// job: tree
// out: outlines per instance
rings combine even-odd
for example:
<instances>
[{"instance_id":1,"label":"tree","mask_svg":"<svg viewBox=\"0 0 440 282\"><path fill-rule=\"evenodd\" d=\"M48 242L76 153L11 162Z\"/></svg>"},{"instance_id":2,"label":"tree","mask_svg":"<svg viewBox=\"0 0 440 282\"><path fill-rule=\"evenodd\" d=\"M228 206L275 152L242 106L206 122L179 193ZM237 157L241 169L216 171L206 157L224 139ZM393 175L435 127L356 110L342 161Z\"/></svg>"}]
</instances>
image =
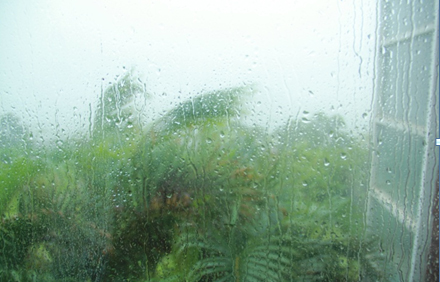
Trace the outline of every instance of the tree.
<instances>
[{"instance_id":1,"label":"tree","mask_svg":"<svg viewBox=\"0 0 440 282\"><path fill-rule=\"evenodd\" d=\"M132 131L132 128L136 126L135 119L136 110L135 107L135 103L141 103L150 96L145 90L144 87L138 78L134 77L132 70L122 76L113 84L104 90L94 114L95 116L93 126L93 136L96 138L104 138L108 134L123 134Z\"/></svg>"},{"instance_id":2,"label":"tree","mask_svg":"<svg viewBox=\"0 0 440 282\"><path fill-rule=\"evenodd\" d=\"M11 155L13 165L4 163L0 178L5 188L0 197L2 211L16 214L0 222L0 248L6 255L0 256L0 280L95 281L285 281L295 280L316 281L359 281L362 274L362 266L368 255L369 242L363 240L364 225L358 206L362 206L362 183L366 152L344 129L342 119L319 114L307 121L291 121L273 132L267 132L258 126L249 126L242 123L241 99L252 92L251 87L239 87L214 91L189 98L153 122L133 121L136 114L134 99L146 99L147 95L139 81L129 72L105 90L94 113L91 138L66 141L63 146L65 158L56 157L59 148L49 148L43 161L36 162L21 149ZM17 131L12 136L27 135L19 131L18 120L6 117L5 122ZM2 140L8 142L12 137L2 133ZM16 198L15 208L10 205L10 197Z\"/></svg>"}]
</instances>

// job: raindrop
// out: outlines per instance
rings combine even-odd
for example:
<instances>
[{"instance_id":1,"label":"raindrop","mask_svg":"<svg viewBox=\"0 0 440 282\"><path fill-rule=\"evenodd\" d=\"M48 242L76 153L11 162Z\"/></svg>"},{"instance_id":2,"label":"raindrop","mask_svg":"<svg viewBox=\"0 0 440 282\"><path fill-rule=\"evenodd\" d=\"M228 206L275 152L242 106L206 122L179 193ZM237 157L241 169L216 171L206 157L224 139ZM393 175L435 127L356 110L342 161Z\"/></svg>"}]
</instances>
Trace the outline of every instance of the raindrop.
<instances>
[{"instance_id":1,"label":"raindrop","mask_svg":"<svg viewBox=\"0 0 440 282\"><path fill-rule=\"evenodd\" d=\"M390 180L386 180L386 184L389 185L391 185L391 181Z\"/></svg>"},{"instance_id":2,"label":"raindrop","mask_svg":"<svg viewBox=\"0 0 440 282\"><path fill-rule=\"evenodd\" d=\"M225 137L225 134L222 130L220 133L220 137L223 138Z\"/></svg>"},{"instance_id":3,"label":"raindrop","mask_svg":"<svg viewBox=\"0 0 440 282\"><path fill-rule=\"evenodd\" d=\"M341 153L341 159L346 160L347 156L346 153L342 152L344 153Z\"/></svg>"},{"instance_id":4,"label":"raindrop","mask_svg":"<svg viewBox=\"0 0 440 282\"><path fill-rule=\"evenodd\" d=\"M324 166L326 166L326 167L330 165L330 163L326 157L324 160Z\"/></svg>"},{"instance_id":5,"label":"raindrop","mask_svg":"<svg viewBox=\"0 0 440 282\"><path fill-rule=\"evenodd\" d=\"M303 124L304 123L310 123L310 120L304 117L302 119Z\"/></svg>"},{"instance_id":6,"label":"raindrop","mask_svg":"<svg viewBox=\"0 0 440 282\"><path fill-rule=\"evenodd\" d=\"M212 139L211 138L207 138L206 141L209 145L210 144L212 143Z\"/></svg>"}]
</instances>

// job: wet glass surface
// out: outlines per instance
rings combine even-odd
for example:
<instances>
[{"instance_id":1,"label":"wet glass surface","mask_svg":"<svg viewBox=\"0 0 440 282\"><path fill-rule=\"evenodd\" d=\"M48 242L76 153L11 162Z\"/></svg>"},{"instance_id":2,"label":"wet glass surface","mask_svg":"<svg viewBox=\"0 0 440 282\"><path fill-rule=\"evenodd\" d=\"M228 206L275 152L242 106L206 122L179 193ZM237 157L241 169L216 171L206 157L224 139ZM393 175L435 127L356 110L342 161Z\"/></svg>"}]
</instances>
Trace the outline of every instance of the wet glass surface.
<instances>
[{"instance_id":1,"label":"wet glass surface","mask_svg":"<svg viewBox=\"0 0 440 282\"><path fill-rule=\"evenodd\" d=\"M434 85L435 29L435 1L406 4L394 1L340 3L340 1L313 1L309 4L281 2L276 7L268 2L215 3L207 4L192 2L146 3L66 2L64 6L54 1L0 3L0 62L0 227L0 281L420 281L425 276L435 209L432 201L438 178L438 151L432 142L438 126L438 85Z\"/></svg>"}]
</instances>

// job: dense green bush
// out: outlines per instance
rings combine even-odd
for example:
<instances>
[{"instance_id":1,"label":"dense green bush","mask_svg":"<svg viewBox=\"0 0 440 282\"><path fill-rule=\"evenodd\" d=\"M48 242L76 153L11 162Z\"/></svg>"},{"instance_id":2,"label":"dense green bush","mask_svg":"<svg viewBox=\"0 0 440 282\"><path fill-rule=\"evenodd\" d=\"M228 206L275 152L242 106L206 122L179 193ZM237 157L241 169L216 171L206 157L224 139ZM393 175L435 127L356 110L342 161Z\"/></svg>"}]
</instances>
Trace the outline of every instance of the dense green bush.
<instances>
[{"instance_id":1,"label":"dense green bush","mask_svg":"<svg viewBox=\"0 0 440 282\"><path fill-rule=\"evenodd\" d=\"M251 88L236 88L206 93L181 103L161 117L147 124L140 121L133 106L133 100L148 98L139 82L128 74L104 92L97 109L90 138L66 141L61 145L43 148L33 143L12 150L5 133L2 139L2 159L0 175L0 205L3 218L0 227L0 281L277 281L359 281L366 272L372 277L379 273L373 273L366 262L369 241L364 239L365 229L363 214L367 160L367 152L361 143L345 131L342 118L316 114L312 120L289 120L285 125L271 132L241 123L239 102L243 95L251 95ZM17 136L29 134L21 130ZM9 123L19 124L9 117Z\"/></svg>"}]
</instances>

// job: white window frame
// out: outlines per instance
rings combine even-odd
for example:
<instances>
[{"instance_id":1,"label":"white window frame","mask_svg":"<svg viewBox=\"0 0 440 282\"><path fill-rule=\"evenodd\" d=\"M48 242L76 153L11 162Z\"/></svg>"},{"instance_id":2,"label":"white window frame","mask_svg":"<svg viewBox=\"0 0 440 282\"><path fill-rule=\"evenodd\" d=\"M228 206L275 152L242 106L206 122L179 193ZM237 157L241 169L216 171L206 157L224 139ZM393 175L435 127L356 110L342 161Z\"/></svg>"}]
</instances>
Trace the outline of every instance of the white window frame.
<instances>
[{"instance_id":1,"label":"white window frame","mask_svg":"<svg viewBox=\"0 0 440 282\"><path fill-rule=\"evenodd\" d=\"M435 21L424 27L416 27L410 32L395 35L391 38L382 32L384 24L381 20L386 16L383 10L386 0L379 0L378 28L379 27L377 51L375 102L372 125L373 148L369 190L367 206L367 221L369 226L373 221L380 221L378 210L374 210L375 204L381 206L382 210L391 214L402 227L399 232L409 232L411 240L411 250L407 250L409 254L409 268L400 273L399 281L425 281L426 269L433 225L433 217L432 213L439 170L439 151L436 145L436 140L438 133L439 74L438 66L439 54L439 17L438 13L439 3L435 0ZM426 116L426 126L417 125L407 121L389 118L381 112L381 97L386 94L380 85L383 77L383 50L391 45L406 41L412 41L419 35L431 35L433 40L430 71L431 77L429 92L429 98ZM420 192L412 202L417 202L417 209L415 214L411 214L394 196L384 190L376 181L379 159L378 153L380 153L379 142L387 142L388 140L379 140L379 126L396 129L403 132L408 131L419 137L423 137L426 144L423 149L423 160L421 170ZM414 2L408 2L403 5L410 5L415 14ZM410 49L411 55L416 50ZM390 264L397 263L389 260ZM400 183L396 185L405 185L405 183ZM384 229L391 228L384 225ZM376 230L370 230L372 234ZM394 236L398 240L400 236ZM383 246L384 250L389 246ZM396 269L397 273L402 270ZM400 1L397 5L402 5ZM393 259L391 254L390 259Z\"/></svg>"}]
</instances>

